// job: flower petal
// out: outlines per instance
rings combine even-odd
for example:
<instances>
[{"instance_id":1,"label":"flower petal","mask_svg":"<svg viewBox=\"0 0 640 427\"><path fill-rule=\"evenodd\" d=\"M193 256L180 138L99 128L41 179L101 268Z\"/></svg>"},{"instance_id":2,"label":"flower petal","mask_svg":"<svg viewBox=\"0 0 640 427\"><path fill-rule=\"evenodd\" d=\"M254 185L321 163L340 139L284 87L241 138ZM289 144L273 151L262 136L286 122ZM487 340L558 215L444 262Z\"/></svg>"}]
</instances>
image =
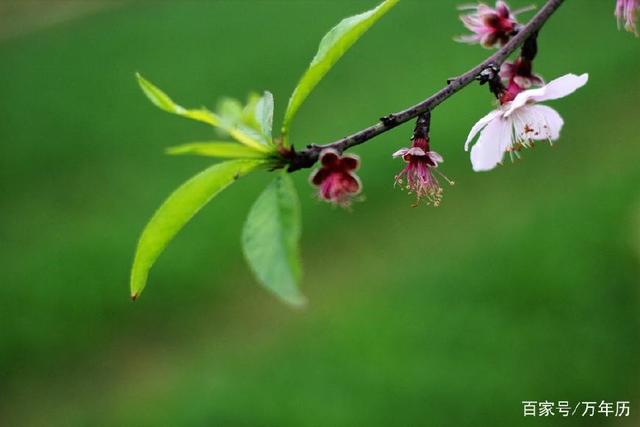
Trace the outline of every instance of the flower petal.
<instances>
[{"instance_id":1,"label":"flower petal","mask_svg":"<svg viewBox=\"0 0 640 427\"><path fill-rule=\"evenodd\" d=\"M531 101L538 102L557 99L567 96L586 84L588 80L588 74L585 73L579 76L571 73L553 80L543 87L524 91L517 95L511 103L506 104L507 108L505 112L505 117L507 117L519 108Z\"/></svg>"},{"instance_id":2,"label":"flower petal","mask_svg":"<svg viewBox=\"0 0 640 427\"><path fill-rule=\"evenodd\" d=\"M337 151L331 148L323 150L320 154L320 162L323 166L327 167L331 167L336 164L340 157Z\"/></svg>"},{"instance_id":3,"label":"flower petal","mask_svg":"<svg viewBox=\"0 0 640 427\"><path fill-rule=\"evenodd\" d=\"M410 148L402 148L400 149L394 153L393 153L392 157L397 158L397 157L401 157L408 153L409 149Z\"/></svg>"},{"instance_id":4,"label":"flower petal","mask_svg":"<svg viewBox=\"0 0 640 427\"><path fill-rule=\"evenodd\" d=\"M481 133L477 143L471 148L471 158L472 166L474 171L487 171L492 169L502 160L504 153L512 144L512 120L500 118L491 121Z\"/></svg>"},{"instance_id":5,"label":"flower petal","mask_svg":"<svg viewBox=\"0 0 640 427\"><path fill-rule=\"evenodd\" d=\"M426 156L427 154L422 148L418 147L411 147L407 152L406 154L408 154L412 156Z\"/></svg>"},{"instance_id":6,"label":"flower petal","mask_svg":"<svg viewBox=\"0 0 640 427\"><path fill-rule=\"evenodd\" d=\"M585 85L588 81L589 75L586 73L579 76L572 74L568 74L566 75L551 81L544 87L545 91L543 95L534 99L537 102L556 99L564 97L574 92L581 87Z\"/></svg>"},{"instance_id":7,"label":"flower petal","mask_svg":"<svg viewBox=\"0 0 640 427\"><path fill-rule=\"evenodd\" d=\"M560 132L564 124L564 121L558 112L552 108L544 105L538 105L534 107L544 118L549 128L550 135L550 139L553 141L558 139L560 135Z\"/></svg>"},{"instance_id":8,"label":"flower petal","mask_svg":"<svg viewBox=\"0 0 640 427\"><path fill-rule=\"evenodd\" d=\"M516 67L514 63L510 62L506 62L502 64L502 65L499 72L499 76L503 79L507 80L514 76L516 69Z\"/></svg>"},{"instance_id":9,"label":"flower petal","mask_svg":"<svg viewBox=\"0 0 640 427\"><path fill-rule=\"evenodd\" d=\"M361 192L362 186L361 182L358 176L352 173L345 173L342 177L344 183L344 187L347 191L353 195L357 195Z\"/></svg>"},{"instance_id":10,"label":"flower petal","mask_svg":"<svg viewBox=\"0 0 640 427\"><path fill-rule=\"evenodd\" d=\"M509 8L505 2L501 0L496 1L496 12L504 19L508 19L511 17L511 13Z\"/></svg>"},{"instance_id":11,"label":"flower petal","mask_svg":"<svg viewBox=\"0 0 640 427\"><path fill-rule=\"evenodd\" d=\"M309 178L309 182L314 185L318 186L327 178L330 173L329 169L323 168L319 168L315 170L314 170L310 176Z\"/></svg>"},{"instance_id":12,"label":"flower petal","mask_svg":"<svg viewBox=\"0 0 640 427\"><path fill-rule=\"evenodd\" d=\"M548 140L553 141L559 138L560 131L563 125L563 121L559 114L550 107L539 105L533 105L529 106L525 106L515 112L511 117L514 124L514 130L517 141L524 142L539 140Z\"/></svg>"},{"instance_id":13,"label":"flower petal","mask_svg":"<svg viewBox=\"0 0 640 427\"><path fill-rule=\"evenodd\" d=\"M444 160L442 156L438 153L434 151L429 151L427 154L432 162L434 163L437 168L438 163L440 163L444 162Z\"/></svg>"},{"instance_id":14,"label":"flower petal","mask_svg":"<svg viewBox=\"0 0 640 427\"><path fill-rule=\"evenodd\" d=\"M348 154L344 154L340 160L340 167L344 169L346 171L354 171L358 169L360 160L358 156L356 155Z\"/></svg>"},{"instance_id":15,"label":"flower petal","mask_svg":"<svg viewBox=\"0 0 640 427\"><path fill-rule=\"evenodd\" d=\"M479 120L472 128L468 136L464 147L466 152L468 151L470 142L474 139L478 132L484 128L490 122L500 114L501 114L501 110L494 110Z\"/></svg>"}]
</instances>

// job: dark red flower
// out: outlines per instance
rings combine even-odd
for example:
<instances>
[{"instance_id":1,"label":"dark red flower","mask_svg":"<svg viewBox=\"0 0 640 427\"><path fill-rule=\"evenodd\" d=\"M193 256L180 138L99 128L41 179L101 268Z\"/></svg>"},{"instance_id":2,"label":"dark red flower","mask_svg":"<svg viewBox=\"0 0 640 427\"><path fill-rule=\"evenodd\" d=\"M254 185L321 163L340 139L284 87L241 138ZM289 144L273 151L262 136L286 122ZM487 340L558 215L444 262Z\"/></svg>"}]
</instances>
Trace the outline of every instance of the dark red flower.
<instances>
[{"instance_id":1,"label":"dark red flower","mask_svg":"<svg viewBox=\"0 0 640 427\"><path fill-rule=\"evenodd\" d=\"M359 156L345 154L341 156L336 150L330 149L324 149L320 155L320 163L321 167L314 171L310 177L310 181L313 185L318 187L318 196L324 200L345 207L349 206L354 196L360 193L362 186L360 180L354 172L359 167Z\"/></svg>"}]
</instances>

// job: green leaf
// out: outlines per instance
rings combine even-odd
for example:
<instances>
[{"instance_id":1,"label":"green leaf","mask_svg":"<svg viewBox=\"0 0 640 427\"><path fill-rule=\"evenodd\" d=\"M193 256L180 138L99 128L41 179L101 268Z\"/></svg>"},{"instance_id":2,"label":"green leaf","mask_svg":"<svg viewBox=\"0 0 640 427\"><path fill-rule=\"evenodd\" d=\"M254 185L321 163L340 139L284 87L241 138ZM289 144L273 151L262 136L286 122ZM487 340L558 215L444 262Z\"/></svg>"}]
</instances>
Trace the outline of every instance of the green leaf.
<instances>
[{"instance_id":1,"label":"green leaf","mask_svg":"<svg viewBox=\"0 0 640 427\"><path fill-rule=\"evenodd\" d=\"M291 97L285 113L282 131L285 135L290 123L300 106L323 77L342 56L373 24L393 7L400 0L386 0L377 7L369 11L344 19L327 33L321 41L317 52L310 65L300 80Z\"/></svg>"},{"instance_id":2,"label":"green leaf","mask_svg":"<svg viewBox=\"0 0 640 427\"><path fill-rule=\"evenodd\" d=\"M229 142L216 142L194 142L168 148L165 153L172 155L196 155L208 157L247 159L264 159L269 156L265 153L237 143Z\"/></svg>"},{"instance_id":3,"label":"green leaf","mask_svg":"<svg viewBox=\"0 0 640 427\"><path fill-rule=\"evenodd\" d=\"M150 268L167 245L188 221L206 204L214 197L240 177L255 169L264 162L258 160L234 160L217 164L199 173L183 184L170 195L158 209L147 224L139 239L132 267L130 281L131 297L135 300L140 294L145 286Z\"/></svg>"},{"instance_id":4,"label":"green leaf","mask_svg":"<svg viewBox=\"0 0 640 427\"><path fill-rule=\"evenodd\" d=\"M272 139L271 130L273 115L273 97L270 92L266 91L262 97L252 92L248 97L245 107L238 100L231 98L223 98L218 104L216 111L220 117L223 123L229 127L236 127L251 137L267 145L271 144Z\"/></svg>"},{"instance_id":5,"label":"green leaf","mask_svg":"<svg viewBox=\"0 0 640 427\"><path fill-rule=\"evenodd\" d=\"M274 101L272 93L268 91L265 91L262 97L259 97L252 112L253 120L255 120L257 126L257 130L262 134L270 141L272 137L272 128L274 105Z\"/></svg>"},{"instance_id":6,"label":"green leaf","mask_svg":"<svg viewBox=\"0 0 640 427\"><path fill-rule=\"evenodd\" d=\"M224 119L228 121L233 124L239 123L242 115L243 109L241 102L234 98L229 98L225 97L218 102L216 110L219 115Z\"/></svg>"},{"instance_id":7,"label":"green leaf","mask_svg":"<svg viewBox=\"0 0 640 427\"><path fill-rule=\"evenodd\" d=\"M299 280L301 271L299 257L299 242L301 234L301 217L299 201L295 188L291 179L287 174L280 174L265 190L256 201L252 207L244 227L242 237L243 249L246 259L260 282L267 288L288 303L299 306L305 304L306 300L299 290L297 284Z\"/></svg>"},{"instance_id":8,"label":"green leaf","mask_svg":"<svg viewBox=\"0 0 640 427\"><path fill-rule=\"evenodd\" d=\"M250 93L248 97L247 102L241 113L239 118L242 123L253 129L258 132L262 131L261 130L259 123L256 117L256 107L261 98L258 94L254 93Z\"/></svg>"},{"instance_id":9,"label":"green leaf","mask_svg":"<svg viewBox=\"0 0 640 427\"><path fill-rule=\"evenodd\" d=\"M262 97L255 94L250 95L247 104L244 109L241 116L241 123L256 131L267 143L271 143L272 139L272 132L273 110L274 105L273 96L270 92L265 91Z\"/></svg>"},{"instance_id":10,"label":"green leaf","mask_svg":"<svg viewBox=\"0 0 640 427\"><path fill-rule=\"evenodd\" d=\"M159 108L167 112L209 124L217 127L222 125L219 117L213 113L205 109L187 109L177 104L165 93L137 73L136 76L139 84L145 94L151 102Z\"/></svg>"},{"instance_id":11,"label":"green leaf","mask_svg":"<svg viewBox=\"0 0 640 427\"><path fill-rule=\"evenodd\" d=\"M168 95L137 73L136 75L139 84L145 94L154 105L167 112L198 121L203 122L223 130L240 143L264 152L272 152L273 148L261 143L247 133L224 120L216 114L204 108L198 109L187 109L175 103Z\"/></svg>"}]
</instances>

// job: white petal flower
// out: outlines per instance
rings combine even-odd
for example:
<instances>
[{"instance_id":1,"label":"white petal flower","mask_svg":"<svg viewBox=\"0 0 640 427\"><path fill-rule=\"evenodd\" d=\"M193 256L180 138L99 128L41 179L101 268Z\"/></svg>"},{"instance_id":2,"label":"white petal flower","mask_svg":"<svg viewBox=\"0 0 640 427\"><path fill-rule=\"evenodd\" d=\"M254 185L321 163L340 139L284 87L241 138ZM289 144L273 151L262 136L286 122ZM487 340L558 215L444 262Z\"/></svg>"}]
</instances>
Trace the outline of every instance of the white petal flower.
<instances>
[{"instance_id":1,"label":"white petal flower","mask_svg":"<svg viewBox=\"0 0 640 427\"><path fill-rule=\"evenodd\" d=\"M469 144L475 139L476 135L480 133L478 140L471 150L471 160L474 171L489 171L502 161L505 152L516 152L532 145L534 141L546 140L550 142L557 140L564 123L560 115L551 107L535 104L541 101L557 99L568 95L586 84L588 80L587 73L580 76L569 74L552 81L544 87L524 91L518 94L513 101L506 103L496 110L485 116L473 126L465 143L465 150L468 150Z\"/></svg>"}]
</instances>

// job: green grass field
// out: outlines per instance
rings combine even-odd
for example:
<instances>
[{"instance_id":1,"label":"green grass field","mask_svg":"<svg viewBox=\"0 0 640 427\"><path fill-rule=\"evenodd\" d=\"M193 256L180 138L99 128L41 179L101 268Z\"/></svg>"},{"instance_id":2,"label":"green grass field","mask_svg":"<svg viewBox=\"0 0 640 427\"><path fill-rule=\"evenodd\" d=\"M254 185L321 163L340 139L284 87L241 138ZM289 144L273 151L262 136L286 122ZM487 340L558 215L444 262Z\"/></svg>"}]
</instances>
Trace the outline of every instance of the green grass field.
<instances>
[{"instance_id":1,"label":"green grass field","mask_svg":"<svg viewBox=\"0 0 640 427\"><path fill-rule=\"evenodd\" d=\"M240 255L239 234L250 205L269 178L266 171L242 180L203 210L158 260L144 294L134 305L128 298L128 273L138 233L159 203L181 182L209 164L208 159L164 156L164 147L211 136L210 128L158 112L137 88L133 73L141 72L185 105L213 105L223 95L243 98L249 91L268 89L275 93L277 116L325 31L345 16L370 8L372 1L139 2L0 41L0 272L0 426L500 426L629 425L638 419L575 418L523 419L522 400L632 400L632 413L639 410L640 284L640 132L640 40L616 30L610 1L567 2L541 33L537 70L549 80L565 73L590 72L590 84L571 97L551 103L567 121L560 141L552 148L542 145L525 153L524 159L486 174L473 174L463 144L470 127L493 106L485 87L471 87L433 112L432 144L445 158L442 170L455 181L439 209L409 207L413 200L392 186L400 165L390 154L408 142L412 126L401 127L354 151L361 155L366 200L347 213L316 202L305 171L294 175L304 208L304 290L311 302L302 312L282 305L254 282ZM434 2L403 1L346 55L303 106L291 134L295 146L331 141L424 98L486 56L490 52L451 41L461 31L454 1Z\"/></svg>"}]
</instances>

